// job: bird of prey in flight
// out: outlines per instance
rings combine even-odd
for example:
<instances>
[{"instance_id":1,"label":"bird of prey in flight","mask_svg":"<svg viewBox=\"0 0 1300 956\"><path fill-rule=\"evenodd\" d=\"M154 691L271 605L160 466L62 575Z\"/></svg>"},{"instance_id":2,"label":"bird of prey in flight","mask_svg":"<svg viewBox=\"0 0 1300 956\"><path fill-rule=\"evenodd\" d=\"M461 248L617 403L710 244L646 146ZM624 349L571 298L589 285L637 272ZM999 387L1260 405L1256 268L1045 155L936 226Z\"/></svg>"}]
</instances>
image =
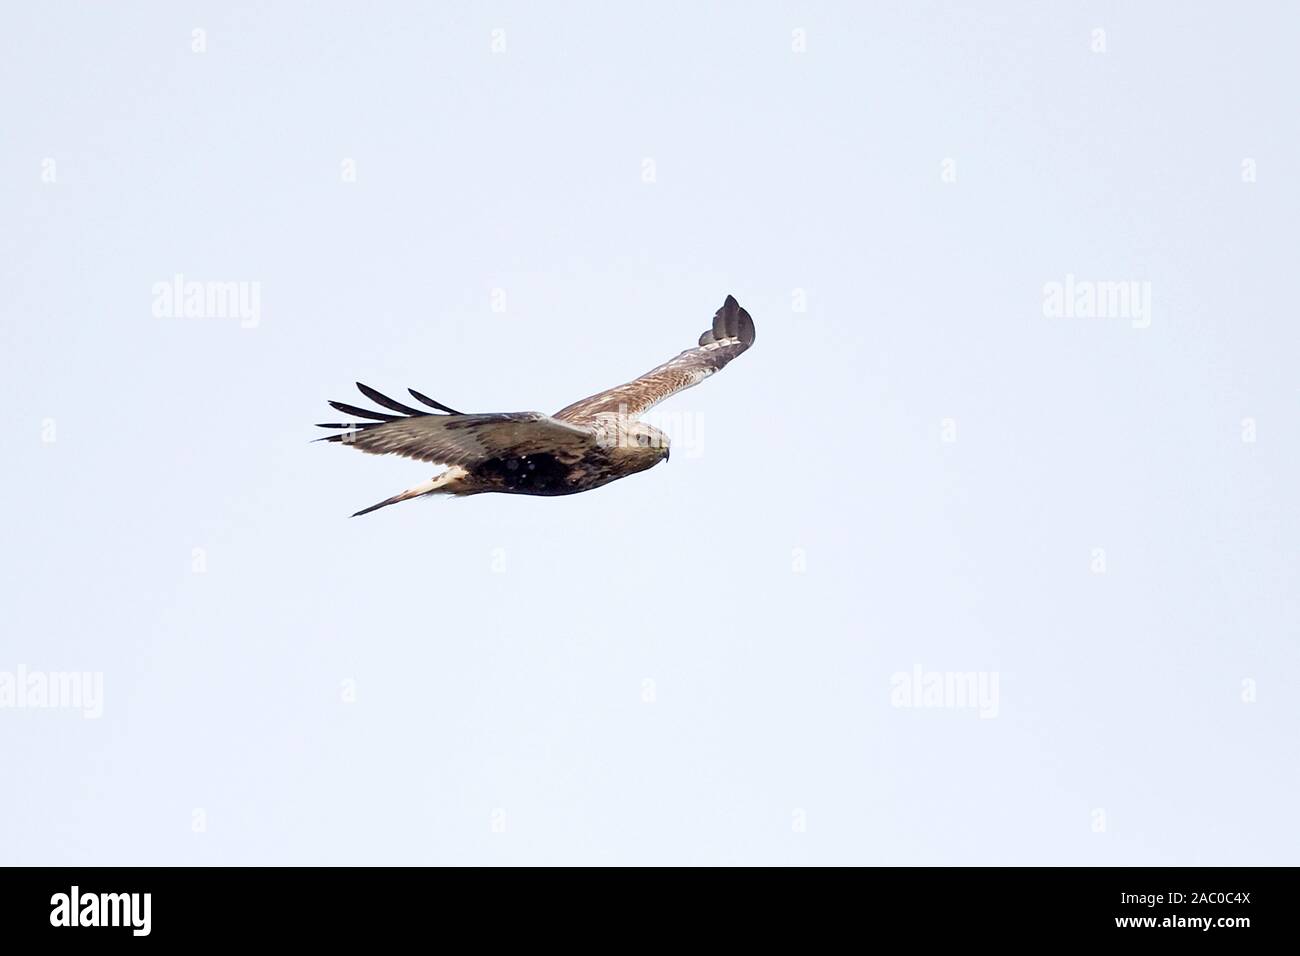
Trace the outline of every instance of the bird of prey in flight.
<instances>
[{"instance_id":1,"label":"bird of prey in flight","mask_svg":"<svg viewBox=\"0 0 1300 956\"><path fill-rule=\"evenodd\" d=\"M567 495L587 491L649 468L669 457L669 439L663 432L639 420L639 416L664 399L711 376L753 345L756 330L749 314L729 295L696 345L636 379L578 401L549 416L538 412L464 414L408 388L414 399L433 411L419 410L400 403L363 384L356 385L372 401L396 414L372 411L332 400L329 404L339 411L366 420L359 423L325 423L319 427L345 430L318 440L347 444L369 454L393 454L447 467L433 478L356 513L354 517L403 501L431 494L470 495L491 492L545 496Z\"/></svg>"}]
</instances>

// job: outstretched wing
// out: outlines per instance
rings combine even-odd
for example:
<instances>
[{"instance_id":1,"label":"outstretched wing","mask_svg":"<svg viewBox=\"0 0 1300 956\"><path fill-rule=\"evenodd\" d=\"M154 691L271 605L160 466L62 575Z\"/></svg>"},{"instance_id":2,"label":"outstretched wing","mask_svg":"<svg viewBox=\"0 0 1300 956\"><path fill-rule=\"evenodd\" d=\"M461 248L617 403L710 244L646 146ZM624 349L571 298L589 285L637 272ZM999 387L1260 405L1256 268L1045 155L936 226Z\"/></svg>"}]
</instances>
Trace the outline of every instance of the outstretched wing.
<instances>
[{"instance_id":1,"label":"outstretched wing","mask_svg":"<svg viewBox=\"0 0 1300 956\"><path fill-rule=\"evenodd\" d=\"M714 317L712 327L702 334L696 347L684 351L674 358L632 381L573 403L555 414L553 418L568 422L578 423L590 421L596 414L621 411L630 416L637 416L671 395L697 384L718 371L751 346L755 339L755 329L751 316L729 295Z\"/></svg>"},{"instance_id":2,"label":"outstretched wing","mask_svg":"<svg viewBox=\"0 0 1300 956\"><path fill-rule=\"evenodd\" d=\"M597 442L592 430L556 420L538 412L474 414L457 413L411 390L412 395L427 406L445 411L441 415L408 407L359 382L357 387L374 402L401 414L389 414L331 401L330 405L346 414L372 420L359 423L329 423L318 426L346 430L319 440L346 444L373 455L393 454L435 464L471 466L498 456L519 456L546 453L565 463L578 462Z\"/></svg>"}]
</instances>

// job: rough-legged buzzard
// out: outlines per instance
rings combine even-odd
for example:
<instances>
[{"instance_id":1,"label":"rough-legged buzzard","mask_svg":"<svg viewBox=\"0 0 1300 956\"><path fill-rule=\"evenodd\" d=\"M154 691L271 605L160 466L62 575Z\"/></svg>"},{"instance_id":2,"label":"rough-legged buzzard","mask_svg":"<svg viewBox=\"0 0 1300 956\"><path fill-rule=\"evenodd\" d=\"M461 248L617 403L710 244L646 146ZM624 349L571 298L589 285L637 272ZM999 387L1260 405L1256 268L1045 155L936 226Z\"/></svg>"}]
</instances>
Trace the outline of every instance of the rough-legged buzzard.
<instances>
[{"instance_id":1,"label":"rough-legged buzzard","mask_svg":"<svg viewBox=\"0 0 1300 956\"><path fill-rule=\"evenodd\" d=\"M360 423L328 423L318 426L345 430L320 440L346 444L371 454L394 454L448 467L429 480L356 513L361 515L401 501L432 494L470 495L491 492L547 496L566 495L586 491L649 468L669 457L669 437L637 417L664 399L709 377L753 345L756 330L749 314L729 295L696 345L631 382L582 399L549 416L538 412L463 414L410 388L411 397L433 411L424 411L400 403L361 383L356 385L370 400L396 414L372 411L339 402L328 403L339 411L366 420Z\"/></svg>"}]
</instances>

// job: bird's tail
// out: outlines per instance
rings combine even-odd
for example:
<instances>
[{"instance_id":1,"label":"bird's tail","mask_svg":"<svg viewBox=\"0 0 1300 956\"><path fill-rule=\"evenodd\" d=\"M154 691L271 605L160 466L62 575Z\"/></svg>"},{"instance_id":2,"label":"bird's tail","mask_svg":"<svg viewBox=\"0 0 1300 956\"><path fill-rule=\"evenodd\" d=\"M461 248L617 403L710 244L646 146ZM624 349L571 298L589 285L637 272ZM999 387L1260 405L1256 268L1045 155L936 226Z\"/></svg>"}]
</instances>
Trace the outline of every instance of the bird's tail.
<instances>
[{"instance_id":1,"label":"bird's tail","mask_svg":"<svg viewBox=\"0 0 1300 956\"><path fill-rule=\"evenodd\" d=\"M450 490L447 486L467 473L460 467L452 467L428 480L387 499L354 513L352 517L360 516L397 503L425 495Z\"/></svg>"}]
</instances>

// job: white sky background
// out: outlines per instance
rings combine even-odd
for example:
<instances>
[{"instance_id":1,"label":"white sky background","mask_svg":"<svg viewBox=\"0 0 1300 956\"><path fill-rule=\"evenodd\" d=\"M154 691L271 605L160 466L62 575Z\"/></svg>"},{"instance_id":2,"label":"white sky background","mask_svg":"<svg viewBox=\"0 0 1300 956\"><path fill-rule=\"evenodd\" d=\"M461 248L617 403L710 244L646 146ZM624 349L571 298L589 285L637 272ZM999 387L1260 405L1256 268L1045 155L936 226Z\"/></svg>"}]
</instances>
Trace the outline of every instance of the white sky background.
<instances>
[{"instance_id":1,"label":"white sky background","mask_svg":"<svg viewBox=\"0 0 1300 956\"><path fill-rule=\"evenodd\" d=\"M0 709L0 862L29 864L502 863L1226 864L1295 862L1300 601L1296 274L1300 152L1295 115L1297 9L1289 4L1001 4L995 13L942 4L475 5L159 4L127 11L92 3L5 6L0 26L0 385L4 402L0 670L102 671L103 718L68 710ZM308 443L358 379L396 396L408 385L464 411L548 410L637 375L693 343L728 292L754 315L757 345L721 374L659 409L675 440L672 462L586 495L417 501L354 520L348 514L428 477L425 465ZM151 286L174 276L261 283L261 320L154 318ZM1152 321L1044 317L1043 286L1066 278L1150 282ZM998 674L998 714L891 706L891 675L914 669Z\"/></svg>"}]
</instances>

